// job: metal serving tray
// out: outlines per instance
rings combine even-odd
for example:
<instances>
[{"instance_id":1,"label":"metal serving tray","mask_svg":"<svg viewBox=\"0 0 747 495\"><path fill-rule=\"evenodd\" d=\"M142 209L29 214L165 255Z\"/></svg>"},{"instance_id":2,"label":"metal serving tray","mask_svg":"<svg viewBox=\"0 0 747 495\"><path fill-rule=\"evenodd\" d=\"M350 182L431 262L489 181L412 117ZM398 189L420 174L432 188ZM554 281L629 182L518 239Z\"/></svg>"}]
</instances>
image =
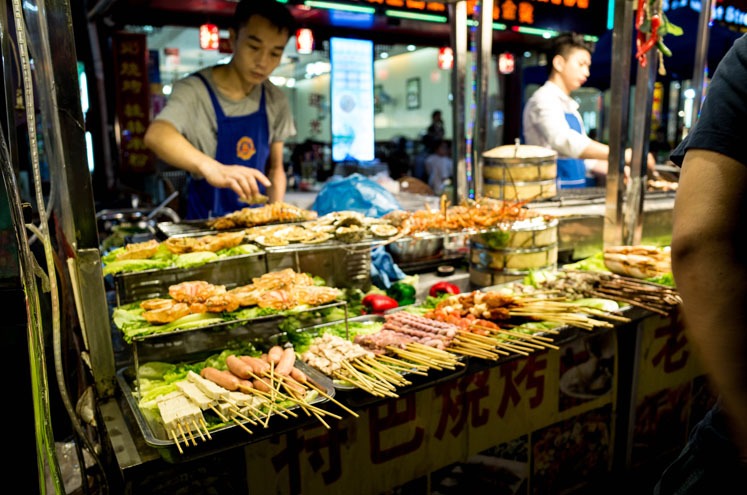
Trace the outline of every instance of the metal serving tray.
<instances>
[{"instance_id":1,"label":"metal serving tray","mask_svg":"<svg viewBox=\"0 0 747 495\"><path fill-rule=\"evenodd\" d=\"M188 281L202 280L215 284L225 285L227 289L251 283L252 278L258 277L268 272L266 252L258 252L245 255L227 257L192 268L172 268L145 270L137 272L119 273L114 275L114 280L117 304L121 305L157 297L165 297L168 293L169 286Z\"/></svg>"},{"instance_id":2,"label":"metal serving tray","mask_svg":"<svg viewBox=\"0 0 747 495\"><path fill-rule=\"evenodd\" d=\"M186 329L135 337L132 342L132 346L134 365L137 371L140 362L155 361L173 362L177 360L191 360L195 356L224 349L234 342L239 341L255 343L265 345L270 337L278 332L278 323L295 313L284 313L243 320L228 321L202 327ZM347 304L344 300L312 307L307 310L294 314L318 311L338 307L343 307L347 317Z\"/></svg>"},{"instance_id":3,"label":"metal serving tray","mask_svg":"<svg viewBox=\"0 0 747 495\"><path fill-rule=\"evenodd\" d=\"M116 374L117 382L147 445L155 448L164 460L172 463L185 461L200 455L208 455L218 447L226 448L226 444L246 444L248 438L250 442L257 441L295 426L293 419L286 419L273 415L266 428L260 425L245 425L250 427L253 433L249 435L247 431L234 423L216 427L209 430L212 439L205 441L197 438L197 445L189 444L180 451L173 439L169 437L159 418L147 411L142 411L138 404L138 399L135 393L135 372L133 367L126 367L119 370ZM335 395L335 390L329 378L302 362L296 361L296 367L302 371L330 398ZM309 404L317 404L329 401L329 399L320 394ZM290 410L297 410L298 406ZM306 416L301 413L297 416Z\"/></svg>"},{"instance_id":4,"label":"metal serving tray","mask_svg":"<svg viewBox=\"0 0 747 495\"><path fill-rule=\"evenodd\" d=\"M404 375L413 383L402 388L403 391L409 392L424 386L430 386L445 380L464 374L467 368L467 362L468 358L465 356L459 356L457 360L465 365L452 370L446 369L441 371L435 370L430 370L426 376L406 373ZM336 390L340 392L348 392L352 394L348 401L351 405L362 406L380 399L369 394L358 388L333 379L330 377L326 377L331 380ZM356 317L350 318L345 321L336 321L300 328L295 331L300 332L317 332L321 329L335 325L346 324L352 322L368 322L383 323L386 317L382 315L362 315ZM282 341L284 334L279 334L271 338L277 341ZM389 312L400 310L406 307L401 307ZM317 372L322 373L318 369Z\"/></svg>"}]
</instances>

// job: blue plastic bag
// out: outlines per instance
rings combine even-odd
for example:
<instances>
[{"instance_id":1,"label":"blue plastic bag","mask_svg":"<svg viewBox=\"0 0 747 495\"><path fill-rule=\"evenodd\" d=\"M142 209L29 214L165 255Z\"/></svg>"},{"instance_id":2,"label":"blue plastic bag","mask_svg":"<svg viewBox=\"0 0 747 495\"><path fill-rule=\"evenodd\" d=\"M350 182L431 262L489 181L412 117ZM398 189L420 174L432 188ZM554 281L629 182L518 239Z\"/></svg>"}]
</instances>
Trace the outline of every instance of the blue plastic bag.
<instances>
[{"instance_id":1,"label":"blue plastic bag","mask_svg":"<svg viewBox=\"0 0 747 495\"><path fill-rule=\"evenodd\" d=\"M361 213L368 217L379 218L390 212L403 209L392 193L376 182L360 174L355 173L347 177L341 178L331 178L320 190L311 208L321 216L330 213L340 211L353 211Z\"/></svg>"},{"instance_id":2,"label":"blue plastic bag","mask_svg":"<svg viewBox=\"0 0 747 495\"><path fill-rule=\"evenodd\" d=\"M371 251L371 282L377 287L384 290L389 288L393 283L403 279L407 276L393 260L390 254L385 250L384 246L378 246Z\"/></svg>"}]
</instances>

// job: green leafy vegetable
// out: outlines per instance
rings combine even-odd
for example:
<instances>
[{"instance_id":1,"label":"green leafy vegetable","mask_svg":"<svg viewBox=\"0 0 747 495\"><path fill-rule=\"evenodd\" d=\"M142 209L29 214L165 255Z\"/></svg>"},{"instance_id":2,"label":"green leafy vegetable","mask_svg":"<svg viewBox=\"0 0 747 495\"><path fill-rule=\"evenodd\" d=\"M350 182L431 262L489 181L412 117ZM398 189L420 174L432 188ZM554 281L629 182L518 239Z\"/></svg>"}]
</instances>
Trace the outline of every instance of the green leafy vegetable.
<instances>
[{"instance_id":1,"label":"green leafy vegetable","mask_svg":"<svg viewBox=\"0 0 747 495\"><path fill-rule=\"evenodd\" d=\"M176 256L174 262L174 266L181 268L189 268L201 266L209 262L217 260L218 256L215 252L207 251L198 251L196 252L187 253Z\"/></svg>"}]
</instances>

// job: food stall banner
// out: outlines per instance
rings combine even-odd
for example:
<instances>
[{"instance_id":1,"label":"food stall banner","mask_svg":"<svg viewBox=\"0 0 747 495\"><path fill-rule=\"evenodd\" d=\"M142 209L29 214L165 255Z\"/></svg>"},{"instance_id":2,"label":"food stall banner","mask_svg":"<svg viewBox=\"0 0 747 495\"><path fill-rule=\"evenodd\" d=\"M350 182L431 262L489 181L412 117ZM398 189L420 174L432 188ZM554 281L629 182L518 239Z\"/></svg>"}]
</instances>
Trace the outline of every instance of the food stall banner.
<instances>
[{"instance_id":1,"label":"food stall banner","mask_svg":"<svg viewBox=\"0 0 747 495\"><path fill-rule=\"evenodd\" d=\"M360 418L347 417L326 427L313 425L246 446L247 482L251 492L284 494L301 493L381 493L454 463L463 461L489 448L523 437L538 444L538 459L564 458L564 467L594 454L596 463L587 467L609 470L612 447L612 409L617 385L616 344L612 331L605 335L583 336L554 350L538 352L469 374L457 372L453 378L445 377L431 387L393 399L379 402L360 410ZM534 467L536 474L556 479L558 474L543 460ZM598 440L592 448L585 443L592 431ZM545 447L550 444L557 445L552 452ZM566 450L559 442L569 442Z\"/></svg>"},{"instance_id":2,"label":"food stall banner","mask_svg":"<svg viewBox=\"0 0 747 495\"><path fill-rule=\"evenodd\" d=\"M154 161L152 153L144 145L144 136L150 121L150 91L148 79L147 44L145 34L118 32L113 36L112 47L115 87L116 123L116 135L120 152L120 162L119 171L120 175L129 173L146 174L154 172Z\"/></svg>"}]
</instances>

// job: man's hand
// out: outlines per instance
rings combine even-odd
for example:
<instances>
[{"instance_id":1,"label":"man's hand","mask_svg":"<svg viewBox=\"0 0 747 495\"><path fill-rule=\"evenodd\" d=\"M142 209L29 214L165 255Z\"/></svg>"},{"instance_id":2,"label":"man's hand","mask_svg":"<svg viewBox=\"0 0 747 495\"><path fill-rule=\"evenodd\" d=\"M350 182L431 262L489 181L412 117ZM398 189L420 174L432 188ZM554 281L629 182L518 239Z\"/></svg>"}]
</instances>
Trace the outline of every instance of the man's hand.
<instances>
[{"instance_id":1,"label":"man's hand","mask_svg":"<svg viewBox=\"0 0 747 495\"><path fill-rule=\"evenodd\" d=\"M217 164L209 167L205 167L204 176L208 183L217 188L229 188L235 192L241 198L249 199L260 195L258 183L263 184L266 188L272 185L270 180L258 170L240 165L229 165Z\"/></svg>"}]
</instances>

